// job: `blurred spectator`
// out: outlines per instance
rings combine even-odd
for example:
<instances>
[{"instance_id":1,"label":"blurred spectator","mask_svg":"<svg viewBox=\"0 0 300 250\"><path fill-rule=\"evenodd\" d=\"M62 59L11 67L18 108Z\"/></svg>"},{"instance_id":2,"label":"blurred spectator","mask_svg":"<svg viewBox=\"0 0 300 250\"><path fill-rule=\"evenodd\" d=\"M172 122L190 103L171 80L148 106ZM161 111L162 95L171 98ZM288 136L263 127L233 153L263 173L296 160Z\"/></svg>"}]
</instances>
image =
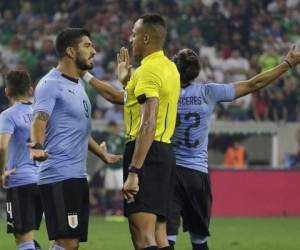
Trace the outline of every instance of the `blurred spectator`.
<instances>
[{"instance_id":1,"label":"blurred spectator","mask_svg":"<svg viewBox=\"0 0 300 250\"><path fill-rule=\"evenodd\" d=\"M170 31L167 38L166 54L170 57L180 49L184 47L189 47L197 51L217 51L216 53L200 54L204 69L198 79L209 82L231 82L245 79L259 72L264 71L280 63L290 44L300 42L300 0L273 0L257 1L235 0L190 0L180 1L176 0L154 1L147 0L101 1L93 0L33 1L27 0L23 1L11 0L0 3L0 51L3 61L3 68L14 69L18 67L24 67L30 70L34 83L51 68L55 66L57 60L54 48L54 37L61 29L72 26L79 26L87 28L90 32L98 53L95 57L95 66L92 73L98 78L114 84L116 80L114 71L116 54L121 46L128 46L132 24L141 13L152 11L161 13L167 18ZM233 105L221 105L220 114L217 118L227 119L229 114L236 108L247 114L242 116L230 115L235 119L244 120L261 117L263 112L263 102L261 98L269 95L263 95L251 101L251 97ZM104 119L110 119L114 111L113 105L107 102L90 87L85 86L92 103L93 113L97 114L100 109ZM280 86L279 90L283 94L287 111L287 121L296 122L298 118L298 99L294 109L292 104L295 99L286 88ZM266 98L266 105L270 111L269 118L273 119L273 111L280 107L272 108L274 94L270 103ZM260 114L248 114L250 105L256 105ZM299 67L294 70L295 81L300 82L300 73Z\"/></svg>"},{"instance_id":2,"label":"blurred spectator","mask_svg":"<svg viewBox=\"0 0 300 250\"><path fill-rule=\"evenodd\" d=\"M299 167L300 167L300 130L298 130L296 134L296 138L298 147L296 153L294 154L287 154L285 157L284 162L284 166L288 168Z\"/></svg>"},{"instance_id":3,"label":"blurred spectator","mask_svg":"<svg viewBox=\"0 0 300 250\"><path fill-rule=\"evenodd\" d=\"M247 73L248 74L250 67L249 63L246 59L242 57L240 51L238 50L233 50L230 57L225 61L225 66L226 81L229 82L234 82L242 80L246 80L248 77Z\"/></svg>"},{"instance_id":4,"label":"blurred spectator","mask_svg":"<svg viewBox=\"0 0 300 250\"><path fill-rule=\"evenodd\" d=\"M289 122L294 122L299 121L299 111L300 113L299 106L299 94L297 91L297 84L298 86L297 79L294 79L296 78L292 76L288 76L284 78L283 95L284 93L284 105L286 112L286 120Z\"/></svg>"},{"instance_id":5,"label":"blurred spectator","mask_svg":"<svg viewBox=\"0 0 300 250\"><path fill-rule=\"evenodd\" d=\"M114 107L106 112L104 116L104 119L108 121L112 121L116 123L117 124L122 124L124 119L123 116L123 106L119 105L114 105Z\"/></svg>"},{"instance_id":6,"label":"blurred spectator","mask_svg":"<svg viewBox=\"0 0 300 250\"><path fill-rule=\"evenodd\" d=\"M107 192L107 214L113 214L120 215L122 212L122 204L123 200L121 191L123 186L123 165L122 161L120 162L106 166L105 179L104 186ZM125 144L124 137L120 135L118 124L114 121L110 121L107 126L108 136L106 139L106 143L108 152L115 154L124 154Z\"/></svg>"},{"instance_id":7,"label":"blurred spectator","mask_svg":"<svg viewBox=\"0 0 300 250\"><path fill-rule=\"evenodd\" d=\"M234 143L227 148L224 158L224 165L225 167L238 169L245 168L247 164L247 159L246 152L244 147L240 142L236 141Z\"/></svg>"},{"instance_id":8,"label":"blurred spectator","mask_svg":"<svg viewBox=\"0 0 300 250\"><path fill-rule=\"evenodd\" d=\"M261 90L252 94L252 99L251 108L253 117L255 121L264 121L268 120L268 111L267 98L264 89Z\"/></svg>"},{"instance_id":9,"label":"blurred spectator","mask_svg":"<svg viewBox=\"0 0 300 250\"><path fill-rule=\"evenodd\" d=\"M287 120L287 112L284 101L284 96L281 90L279 89L277 89L274 94L271 104L271 114L273 118L274 121L279 122L281 121L286 122Z\"/></svg>"}]
</instances>

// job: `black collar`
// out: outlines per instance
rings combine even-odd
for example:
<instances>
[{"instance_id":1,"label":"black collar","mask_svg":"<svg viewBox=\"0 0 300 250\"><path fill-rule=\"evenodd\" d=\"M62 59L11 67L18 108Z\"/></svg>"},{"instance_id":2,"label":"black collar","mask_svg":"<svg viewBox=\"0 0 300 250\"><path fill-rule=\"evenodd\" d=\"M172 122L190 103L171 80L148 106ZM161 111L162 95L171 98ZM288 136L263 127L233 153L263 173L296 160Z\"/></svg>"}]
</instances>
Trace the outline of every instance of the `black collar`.
<instances>
[{"instance_id":1,"label":"black collar","mask_svg":"<svg viewBox=\"0 0 300 250\"><path fill-rule=\"evenodd\" d=\"M73 82L78 84L79 80L79 79L74 78L67 75L63 73L61 75L67 79Z\"/></svg>"}]
</instances>

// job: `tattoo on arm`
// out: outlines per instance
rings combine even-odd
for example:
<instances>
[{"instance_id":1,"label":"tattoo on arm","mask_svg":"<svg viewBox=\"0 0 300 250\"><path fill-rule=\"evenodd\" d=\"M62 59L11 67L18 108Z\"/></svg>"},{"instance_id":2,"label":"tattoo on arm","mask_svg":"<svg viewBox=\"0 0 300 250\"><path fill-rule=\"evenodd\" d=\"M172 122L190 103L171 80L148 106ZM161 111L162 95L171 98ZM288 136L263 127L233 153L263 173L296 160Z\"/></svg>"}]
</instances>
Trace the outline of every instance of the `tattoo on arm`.
<instances>
[{"instance_id":1,"label":"tattoo on arm","mask_svg":"<svg viewBox=\"0 0 300 250\"><path fill-rule=\"evenodd\" d=\"M47 113L43 112L37 112L36 114L35 112L34 118L42 121L47 122L49 118L49 115Z\"/></svg>"}]
</instances>

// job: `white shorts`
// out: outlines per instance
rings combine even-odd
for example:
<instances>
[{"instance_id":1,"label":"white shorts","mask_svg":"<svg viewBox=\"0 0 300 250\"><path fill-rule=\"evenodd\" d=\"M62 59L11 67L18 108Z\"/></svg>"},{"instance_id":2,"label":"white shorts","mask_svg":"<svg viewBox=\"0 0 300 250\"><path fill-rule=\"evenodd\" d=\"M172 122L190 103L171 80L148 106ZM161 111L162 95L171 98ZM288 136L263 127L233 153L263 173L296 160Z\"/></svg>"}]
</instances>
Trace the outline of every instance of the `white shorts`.
<instances>
[{"instance_id":1,"label":"white shorts","mask_svg":"<svg viewBox=\"0 0 300 250\"><path fill-rule=\"evenodd\" d=\"M122 190L123 184L123 169L117 169L113 170L107 167L105 175L105 180L104 185L105 189L110 190Z\"/></svg>"}]
</instances>

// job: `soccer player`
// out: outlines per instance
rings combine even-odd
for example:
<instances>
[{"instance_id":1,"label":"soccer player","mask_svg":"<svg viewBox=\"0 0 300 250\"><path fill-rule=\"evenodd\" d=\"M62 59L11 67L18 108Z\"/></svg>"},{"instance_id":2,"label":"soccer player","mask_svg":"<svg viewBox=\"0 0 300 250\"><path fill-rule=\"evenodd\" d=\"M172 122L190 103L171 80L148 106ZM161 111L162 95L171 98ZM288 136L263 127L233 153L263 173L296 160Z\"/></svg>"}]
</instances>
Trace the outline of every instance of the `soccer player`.
<instances>
[{"instance_id":1,"label":"soccer player","mask_svg":"<svg viewBox=\"0 0 300 250\"><path fill-rule=\"evenodd\" d=\"M86 170L86 162L88 149L107 163L113 163L120 160L120 156L109 154L90 137L91 119L91 105L82 85L79 72L92 68L95 50L91 41L89 32L83 29L75 28L68 28L59 33L56 39L56 49L59 60L58 66L52 70L41 79L35 90L34 115L31 130L31 158L39 162L39 187L45 211L46 223L49 239L56 241L52 249L58 250L62 249L71 250L78 249L80 241L87 241L89 212L89 194Z\"/></svg>"},{"instance_id":2,"label":"soccer player","mask_svg":"<svg viewBox=\"0 0 300 250\"><path fill-rule=\"evenodd\" d=\"M173 59L180 73L181 85L181 92L178 105L177 123L174 135L172 141L175 147L176 163L176 174L174 198L170 208L172 214L167 223L168 237L171 246L174 247L176 237L180 223L180 215L182 218L184 231L189 231L191 242L194 250L208 250L207 242L209 234L209 225L211 212L212 198L210 183L208 172L208 155L207 150L210 118L216 103L224 101L232 101L238 98L256 91L270 84L291 68L300 62L300 52L295 51L295 46L289 52L281 64L272 69L257 75L248 80L227 84L200 84L191 82L199 75L200 67L197 54L193 51L189 49L184 49L178 52Z\"/></svg>"},{"instance_id":3,"label":"soccer player","mask_svg":"<svg viewBox=\"0 0 300 250\"><path fill-rule=\"evenodd\" d=\"M29 159L29 149L27 146L30 134L30 126L33 114L33 110L31 100L33 90L31 84L31 80L29 74L25 71L10 71L6 77L6 85L5 92L10 100L12 106L0 114L0 163L1 183L3 188L7 189L7 198L6 202L7 210L7 232L14 234L15 239L18 250L31 250L40 249L38 245L34 240L34 234L33 230L38 230L41 222L43 212L42 205L37 184L38 179L37 168L33 161Z\"/></svg>"},{"instance_id":4,"label":"soccer player","mask_svg":"<svg viewBox=\"0 0 300 250\"><path fill-rule=\"evenodd\" d=\"M166 233L166 221L168 206L172 192L172 179L175 161L170 139L174 131L176 120L177 106L180 88L180 78L176 66L164 55L163 48L166 35L166 25L164 20L159 14L145 14L135 22L130 40L133 50L133 55L141 64L127 83L126 69L124 76L119 72L119 79L126 84L125 93L118 91L96 79L87 73L83 77L100 93L109 100L116 103L122 103L125 95L125 136L126 144L124 156L124 180L123 193L126 200L124 212L128 219L133 242L135 249L153 250L158 249L169 249ZM127 56L119 56L119 64L128 64L128 55L126 51Z\"/></svg>"}]
</instances>

